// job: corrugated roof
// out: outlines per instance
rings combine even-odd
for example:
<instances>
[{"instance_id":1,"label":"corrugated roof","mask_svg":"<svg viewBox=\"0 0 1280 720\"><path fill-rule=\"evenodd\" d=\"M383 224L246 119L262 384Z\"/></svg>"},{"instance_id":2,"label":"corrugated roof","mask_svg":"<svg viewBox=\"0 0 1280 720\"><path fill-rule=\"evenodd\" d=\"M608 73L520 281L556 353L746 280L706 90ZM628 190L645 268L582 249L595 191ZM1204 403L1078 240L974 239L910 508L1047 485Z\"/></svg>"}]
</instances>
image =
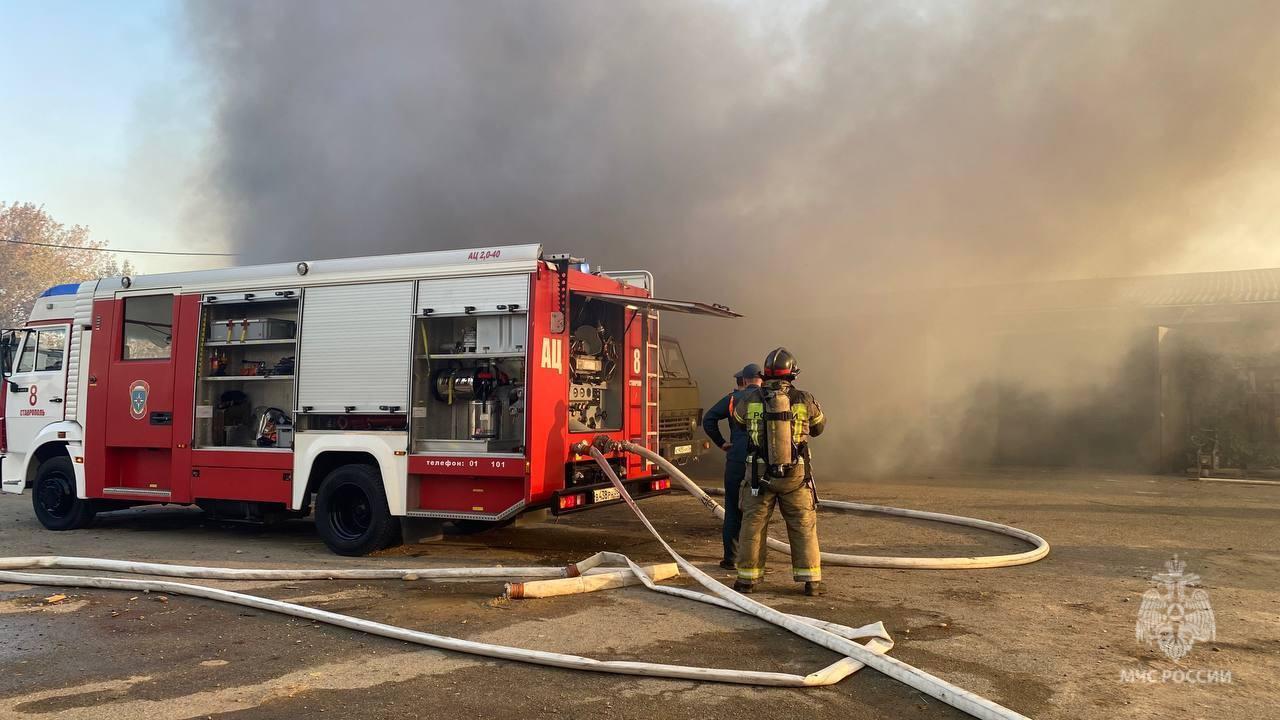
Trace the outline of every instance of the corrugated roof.
<instances>
[{"instance_id":1,"label":"corrugated roof","mask_svg":"<svg viewBox=\"0 0 1280 720\"><path fill-rule=\"evenodd\" d=\"M1122 304L1150 306L1216 305L1265 302L1280 302L1280 268L1141 277L1115 280Z\"/></svg>"},{"instance_id":2,"label":"corrugated roof","mask_svg":"<svg viewBox=\"0 0 1280 720\"><path fill-rule=\"evenodd\" d=\"M939 291L932 299L963 303L967 308L991 311L1025 312L1125 308L1202 306L1256 303L1280 303L1280 267L1250 270L1113 278L1089 279L958 288Z\"/></svg>"}]
</instances>

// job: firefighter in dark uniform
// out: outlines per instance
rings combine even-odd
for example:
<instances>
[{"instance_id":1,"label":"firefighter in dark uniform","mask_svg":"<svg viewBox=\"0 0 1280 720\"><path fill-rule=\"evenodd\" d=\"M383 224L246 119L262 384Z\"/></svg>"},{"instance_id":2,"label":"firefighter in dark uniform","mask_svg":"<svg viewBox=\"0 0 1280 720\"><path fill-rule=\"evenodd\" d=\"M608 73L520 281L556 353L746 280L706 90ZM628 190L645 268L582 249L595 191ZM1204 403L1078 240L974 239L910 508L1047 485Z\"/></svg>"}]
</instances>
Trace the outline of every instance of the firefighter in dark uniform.
<instances>
[{"instance_id":1,"label":"firefighter in dark uniform","mask_svg":"<svg viewBox=\"0 0 1280 720\"><path fill-rule=\"evenodd\" d=\"M749 440L746 428L730 421L730 439L727 443L719 428L720 421L728 419L733 402L747 389L761 384L762 369L758 364L751 363L734 375L737 387L704 413L702 426L709 439L727 453L724 475L725 513L722 531L723 555L720 567L729 570L735 569L739 537L742 521L742 510L739 497L740 489L746 476Z\"/></svg>"},{"instance_id":2,"label":"firefighter in dark uniform","mask_svg":"<svg viewBox=\"0 0 1280 720\"><path fill-rule=\"evenodd\" d=\"M751 592L764 577L767 551L768 525L775 507L779 508L785 522L790 546L793 580L804 583L805 594L812 596L824 594L821 582L820 553L817 531L817 496L812 475L808 441L822 433L825 427L825 418L815 397L792 384L799 371L794 357L784 348L777 348L766 357L763 372L764 386L748 388L732 403L731 420L746 430L752 456L750 476L742 493L743 518L734 588L740 592Z\"/></svg>"}]
</instances>

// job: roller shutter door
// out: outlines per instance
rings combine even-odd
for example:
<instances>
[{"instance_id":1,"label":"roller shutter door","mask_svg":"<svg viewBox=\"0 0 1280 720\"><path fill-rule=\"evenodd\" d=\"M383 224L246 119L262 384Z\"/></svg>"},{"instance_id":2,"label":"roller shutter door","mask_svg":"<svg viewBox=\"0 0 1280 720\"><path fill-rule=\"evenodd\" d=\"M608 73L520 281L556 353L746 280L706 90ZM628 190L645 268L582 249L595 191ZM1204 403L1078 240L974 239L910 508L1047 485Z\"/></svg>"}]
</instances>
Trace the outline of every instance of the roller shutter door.
<instances>
[{"instance_id":1,"label":"roller shutter door","mask_svg":"<svg viewBox=\"0 0 1280 720\"><path fill-rule=\"evenodd\" d=\"M419 313L429 309L431 317L470 314L478 315L528 311L529 274L513 274L481 277L432 279L419 281L416 309Z\"/></svg>"},{"instance_id":2,"label":"roller shutter door","mask_svg":"<svg viewBox=\"0 0 1280 720\"><path fill-rule=\"evenodd\" d=\"M303 412L328 413L358 412L363 413L390 412L384 407L395 407L397 412L406 412L408 397L413 310L413 282L398 282L311 288L305 289L298 363L298 409Z\"/></svg>"}]
</instances>

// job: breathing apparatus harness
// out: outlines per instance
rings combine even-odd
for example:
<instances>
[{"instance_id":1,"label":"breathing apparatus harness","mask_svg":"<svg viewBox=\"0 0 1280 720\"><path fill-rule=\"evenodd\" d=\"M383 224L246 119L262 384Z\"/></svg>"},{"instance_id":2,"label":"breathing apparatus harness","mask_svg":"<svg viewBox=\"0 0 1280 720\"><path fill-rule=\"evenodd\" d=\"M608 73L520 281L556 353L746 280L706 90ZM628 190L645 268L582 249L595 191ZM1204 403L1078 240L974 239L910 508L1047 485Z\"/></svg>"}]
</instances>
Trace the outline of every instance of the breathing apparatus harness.
<instances>
[{"instance_id":1,"label":"breathing apparatus harness","mask_svg":"<svg viewBox=\"0 0 1280 720\"><path fill-rule=\"evenodd\" d=\"M752 496L758 496L762 487L770 488L775 480L789 477L798 463L803 465L803 484L809 487L816 505L817 500L816 485L812 472L812 462L807 437L798 442L793 433L795 417L790 395L792 388L791 378L769 380L757 390L763 402L763 413L760 421L764 438L763 443L757 442L761 433L751 433L749 462L751 466L750 487ZM765 465L765 474L761 475L761 465Z\"/></svg>"}]
</instances>

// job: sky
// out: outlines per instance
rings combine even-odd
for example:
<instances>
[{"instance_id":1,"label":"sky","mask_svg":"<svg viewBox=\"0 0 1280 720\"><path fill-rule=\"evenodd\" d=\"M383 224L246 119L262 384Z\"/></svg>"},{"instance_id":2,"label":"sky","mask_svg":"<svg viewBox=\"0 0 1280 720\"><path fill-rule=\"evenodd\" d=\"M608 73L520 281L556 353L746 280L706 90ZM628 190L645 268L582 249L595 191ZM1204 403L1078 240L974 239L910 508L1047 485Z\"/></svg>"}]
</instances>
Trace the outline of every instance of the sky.
<instances>
[{"instance_id":1,"label":"sky","mask_svg":"<svg viewBox=\"0 0 1280 720\"><path fill-rule=\"evenodd\" d=\"M219 252L224 249L222 234L191 221L205 185L202 176L211 123L212 102L197 65L182 46L181 4L167 0L130 0L124 3L0 0L0 94L6 108L0 115L0 201L40 203L61 223L88 225L93 237L123 249ZM216 267L229 261L221 258L166 259L131 254L128 258L143 272Z\"/></svg>"}]
</instances>

